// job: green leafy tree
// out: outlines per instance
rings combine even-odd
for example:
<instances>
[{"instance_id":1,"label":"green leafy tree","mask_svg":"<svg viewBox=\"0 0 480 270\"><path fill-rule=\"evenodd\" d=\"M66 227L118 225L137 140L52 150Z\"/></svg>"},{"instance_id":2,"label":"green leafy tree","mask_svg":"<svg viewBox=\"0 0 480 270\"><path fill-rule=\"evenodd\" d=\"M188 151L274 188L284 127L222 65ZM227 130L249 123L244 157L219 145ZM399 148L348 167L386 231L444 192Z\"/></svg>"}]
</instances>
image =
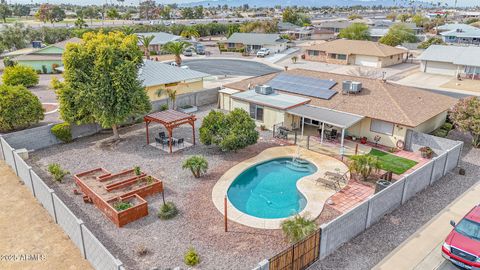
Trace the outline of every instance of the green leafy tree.
<instances>
[{"instance_id":1,"label":"green leafy tree","mask_svg":"<svg viewBox=\"0 0 480 270\"><path fill-rule=\"evenodd\" d=\"M154 0L144 0L146 1L141 1L139 5L140 16L141 18L145 18L147 20L151 19L153 16L153 11L156 7L156 4Z\"/></svg>"},{"instance_id":2,"label":"green leafy tree","mask_svg":"<svg viewBox=\"0 0 480 270\"><path fill-rule=\"evenodd\" d=\"M206 172L208 168L208 161L202 156L195 155L197 156L192 156L185 160L182 167L184 169L188 169L191 171L195 178L199 178L206 173Z\"/></svg>"},{"instance_id":3,"label":"green leafy tree","mask_svg":"<svg viewBox=\"0 0 480 270\"><path fill-rule=\"evenodd\" d=\"M118 126L132 116L146 113L152 108L144 88L138 78L138 71L142 64L142 53L138 46L138 38L134 35L125 36L122 32L111 32L107 34L102 32L96 33L89 32L83 35L83 43L69 43L63 55L65 70L64 75L65 81L62 87L56 91L60 105L60 114L65 121L79 124L96 122L107 128L113 128L113 139L119 139Z\"/></svg>"},{"instance_id":4,"label":"green leafy tree","mask_svg":"<svg viewBox=\"0 0 480 270\"><path fill-rule=\"evenodd\" d=\"M83 16L86 18L90 19L90 24L93 24L93 19L99 18L98 17L99 12L98 9L96 7L90 6L83 10Z\"/></svg>"},{"instance_id":5,"label":"green leafy tree","mask_svg":"<svg viewBox=\"0 0 480 270\"><path fill-rule=\"evenodd\" d=\"M408 43L413 43L417 41L417 37L415 35L414 31L406 25L402 23L398 23L391 26L386 35L382 37L379 41L381 43L391 46L397 46L407 42Z\"/></svg>"},{"instance_id":6,"label":"green leafy tree","mask_svg":"<svg viewBox=\"0 0 480 270\"><path fill-rule=\"evenodd\" d=\"M219 146L222 151L235 151L256 143L258 139L259 135L255 128L256 126L254 121L247 112L241 109L237 108L225 115L221 112L212 111L205 117L200 130L200 140L203 144L208 145L214 144Z\"/></svg>"},{"instance_id":7,"label":"green leafy tree","mask_svg":"<svg viewBox=\"0 0 480 270\"><path fill-rule=\"evenodd\" d=\"M161 10L159 15L160 15L161 18L165 20L169 20L171 19L171 15L172 9L170 5L165 5L167 6L163 6L162 10Z\"/></svg>"},{"instance_id":8,"label":"green leafy tree","mask_svg":"<svg viewBox=\"0 0 480 270\"><path fill-rule=\"evenodd\" d=\"M293 218L285 220L281 223L281 227L283 232L285 236L291 243L295 243L304 239L308 236L315 232L317 226L314 221L296 214Z\"/></svg>"},{"instance_id":9,"label":"green leafy tree","mask_svg":"<svg viewBox=\"0 0 480 270\"><path fill-rule=\"evenodd\" d=\"M26 87L31 87L37 85L39 81L39 76L33 68L21 65L14 65L5 68L2 77L3 83L7 85L22 85Z\"/></svg>"},{"instance_id":10,"label":"green leafy tree","mask_svg":"<svg viewBox=\"0 0 480 270\"><path fill-rule=\"evenodd\" d=\"M412 17L411 14L405 13L401 13L403 14L399 14L397 17L397 20L403 23L408 22L406 21Z\"/></svg>"},{"instance_id":11,"label":"green leafy tree","mask_svg":"<svg viewBox=\"0 0 480 270\"><path fill-rule=\"evenodd\" d=\"M24 24L18 22L12 25L4 25L3 29L0 33L0 47L11 50L16 49L21 49L27 46L29 42L28 38L31 33L31 29L24 26Z\"/></svg>"},{"instance_id":12,"label":"green leafy tree","mask_svg":"<svg viewBox=\"0 0 480 270\"><path fill-rule=\"evenodd\" d=\"M163 46L163 50L174 55L175 57L175 62L176 62L178 66L180 66L182 62L181 55L186 48L191 45L190 43L183 41L172 41L167 43Z\"/></svg>"},{"instance_id":13,"label":"green leafy tree","mask_svg":"<svg viewBox=\"0 0 480 270\"><path fill-rule=\"evenodd\" d=\"M456 128L463 132L469 133L472 137L472 145L476 148L480 148L480 99L477 97L469 97L460 100L451 110L449 116Z\"/></svg>"},{"instance_id":14,"label":"green leafy tree","mask_svg":"<svg viewBox=\"0 0 480 270\"><path fill-rule=\"evenodd\" d=\"M197 5L199 6L194 7L193 12L193 17L196 19L200 19L204 18L204 9L202 5Z\"/></svg>"},{"instance_id":15,"label":"green leafy tree","mask_svg":"<svg viewBox=\"0 0 480 270\"><path fill-rule=\"evenodd\" d=\"M20 4L15 4L13 7L13 14L16 16L22 17L27 16L30 14L30 10L31 10L29 6Z\"/></svg>"},{"instance_id":16,"label":"green leafy tree","mask_svg":"<svg viewBox=\"0 0 480 270\"><path fill-rule=\"evenodd\" d=\"M370 40L370 36L369 29L367 25L363 23L354 23L349 26L341 30L338 37L353 40Z\"/></svg>"},{"instance_id":17,"label":"green leafy tree","mask_svg":"<svg viewBox=\"0 0 480 270\"><path fill-rule=\"evenodd\" d=\"M118 9L112 8L108 10L107 11L107 17L110 19L116 19L120 17L120 15L117 10Z\"/></svg>"},{"instance_id":18,"label":"green leafy tree","mask_svg":"<svg viewBox=\"0 0 480 270\"><path fill-rule=\"evenodd\" d=\"M421 43L420 44L418 47L420 49L426 49L432 45L443 45L446 43L440 38L436 37L432 37L427 40Z\"/></svg>"},{"instance_id":19,"label":"green leafy tree","mask_svg":"<svg viewBox=\"0 0 480 270\"><path fill-rule=\"evenodd\" d=\"M396 19L398 15L395 13L390 13L386 15L386 19L390 20L394 22Z\"/></svg>"},{"instance_id":20,"label":"green leafy tree","mask_svg":"<svg viewBox=\"0 0 480 270\"><path fill-rule=\"evenodd\" d=\"M189 7L184 7L186 8L182 8L180 12L182 18L185 19L194 19L195 17L194 11L193 8Z\"/></svg>"},{"instance_id":21,"label":"green leafy tree","mask_svg":"<svg viewBox=\"0 0 480 270\"><path fill-rule=\"evenodd\" d=\"M58 22L63 21L66 17L65 11L60 7L56 5L54 5L51 10L49 21L53 24L54 22Z\"/></svg>"},{"instance_id":22,"label":"green leafy tree","mask_svg":"<svg viewBox=\"0 0 480 270\"><path fill-rule=\"evenodd\" d=\"M6 18L12 15L12 11L8 5L8 4L5 3L4 2L0 3L0 18L4 21L2 22L6 23Z\"/></svg>"},{"instance_id":23,"label":"green leafy tree","mask_svg":"<svg viewBox=\"0 0 480 270\"><path fill-rule=\"evenodd\" d=\"M75 22L75 27L79 29L80 29L84 28L88 26L83 18L84 17L78 17L76 21Z\"/></svg>"},{"instance_id":24,"label":"green leafy tree","mask_svg":"<svg viewBox=\"0 0 480 270\"><path fill-rule=\"evenodd\" d=\"M311 24L311 20L310 19L306 14L300 13L295 9L292 7L286 7L282 13L282 20L283 22L287 22L298 25L299 26L303 26L306 24Z\"/></svg>"},{"instance_id":25,"label":"green leafy tree","mask_svg":"<svg viewBox=\"0 0 480 270\"><path fill-rule=\"evenodd\" d=\"M33 124L35 124L44 119L44 110L38 97L28 90L23 86L18 86L0 85L0 132L9 132L14 130L26 128Z\"/></svg>"},{"instance_id":26,"label":"green leafy tree","mask_svg":"<svg viewBox=\"0 0 480 270\"><path fill-rule=\"evenodd\" d=\"M422 14L415 14L411 19L413 23L415 23L417 27L423 27L429 20L428 18L423 16Z\"/></svg>"},{"instance_id":27,"label":"green leafy tree","mask_svg":"<svg viewBox=\"0 0 480 270\"><path fill-rule=\"evenodd\" d=\"M360 176L363 181L367 181L370 176L373 172L378 170L380 167L380 163L377 157L370 155L366 154L368 155L359 155L351 156L350 159L351 161L349 165L349 168L352 173L358 176Z\"/></svg>"},{"instance_id":28,"label":"green leafy tree","mask_svg":"<svg viewBox=\"0 0 480 270\"><path fill-rule=\"evenodd\" d=\"M140 43L142 44L144 52L146 59L150 59L150 45L153 40L156 37L152 35L148 36L139 36Z\"/></svg>"},{"instance_id":29,"label":"green leafy tree","mask_svg":"<svg viewBox=\"0 0 480 270\"><path fill-rule=\"evenodd\" d=\"M64 10L58 6L56 5L46 4L42 4L35 15L40 21L44 22L44 23L48 21L52 23L59 22L65 19L66 15Z\"/></svg>"},{"instance_id":30,"label":"green leafy tree","mask_svg":"<svg viewBox=\"0 0 480 270\"><path fill-rule=\"evenodd\" d=\"M240 26L237 24L232 24L228 25L228 27L227 34L226 35L228 39L232 34L233 36L233 33L240 32Z\"/></svg>"},{"instance_id":31,"label":"green leafy tree","mask_svg":"<svg viewBox=\"0 0 480 270\"><path fill-rule=\"evenodd\" d=\"M354 14L350 14L348 17L349 20L362 19L363 19L363 16L360 15L356 13L352 13Z\"/></svg>"}]
</instances>

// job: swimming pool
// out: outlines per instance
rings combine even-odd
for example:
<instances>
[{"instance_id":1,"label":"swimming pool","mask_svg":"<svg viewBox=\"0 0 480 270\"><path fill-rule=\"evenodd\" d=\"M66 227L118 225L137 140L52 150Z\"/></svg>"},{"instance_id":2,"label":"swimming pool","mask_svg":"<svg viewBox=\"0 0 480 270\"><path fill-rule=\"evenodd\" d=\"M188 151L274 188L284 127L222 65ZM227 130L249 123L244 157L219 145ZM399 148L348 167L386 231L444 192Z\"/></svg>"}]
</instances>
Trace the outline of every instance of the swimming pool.
<instances>
[{"instance_id":1,"label":"swimming pool","mask_svg":"<svg viewBox=\"0 0 480 270\"><path fill-rule=\"evenodd\" d=\"M306 204L306 199L297 189L296 184L298 180L317 171L316 166L306 160L300 159L293 163L291 157L286 158L279 158L267 161L253 166L247 169L237 176L228 189L227 194L230 202L240 211L255 217L268 219L285 218L296 214L303 210Z\"/></svg>"}]
</instances>

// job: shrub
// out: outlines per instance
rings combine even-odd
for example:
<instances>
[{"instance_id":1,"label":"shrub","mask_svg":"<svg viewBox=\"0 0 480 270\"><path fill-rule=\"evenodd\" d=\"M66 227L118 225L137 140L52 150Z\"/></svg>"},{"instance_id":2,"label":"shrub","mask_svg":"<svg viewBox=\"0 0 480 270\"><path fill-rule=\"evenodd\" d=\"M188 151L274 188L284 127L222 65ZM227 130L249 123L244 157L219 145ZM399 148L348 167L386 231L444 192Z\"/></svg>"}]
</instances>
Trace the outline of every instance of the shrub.
<instances>
[{"instance_id":1,"label":"shrub","mask_svg":"<svg viewBox=\"0 0 480 270\"><path fill-rule=\"evenodd\" d=\"M189 266L193 266L197 265L200 261L200 258L196 251L193 247L190 247L184 256L184 260L185 264Z\"/></svg>"},{"instance_id":2,"label":"shrub","mask_svg":"<svg viewBox=\"0 0 480 270\"><path fill-rule=\"evenodd\" d=\"M436 130L431 133L434 136L445 138L448 134L448 131L441 128L440 128Z\"/></svg>"},{"instance_id":3,"label":"shrub","mask_svg":"<svg viewBox=\"0 0 480 270\"><path fill-rule=\"evenodd\" d=\"M281 227L286 238L292 243L294 243L304 239L315 231L317 227L314 221L300 215L296 215L296 216L290 219L285 220L281 223Z\"/></svg>"},{"instance_id":4,"label":"shrub","mask_svg":"<svg viewBox=\"0 0 480 270\"><path fill-rule=\"evenodd\" d=\"M431 148L427 146L424 146L419 149L419 150L421 153L423 158L427 158L428 159L432 158L432 157L434 153L433 149L431 149Z\"/></svg>"},{"instance_id":5,"label":"shrub","mask_svg":"<svg viewBox=\"0 0 480 270\"><path fill-rule=\"evenodd\" d=\"M56 138L65 143L71 142L72 140L71 128L69 123L65 122L63 123L57 124L53 126L51 130L52 134L54 134Z\"/></svg>"},{"instance_id":6,"label":"shrub","mask_svg":"<svg viewBox=\"0 0 480 270\"><path fill-rule=\"evenodd\" d=\"M160 107L160 111L164 111L168 109L168 104L162 104Z\"/></svg>"},{"instance_id":7,"label":"shrub","mask_svg":"<svg viewBox=\"0 0 480 270\"><path fill-rule=\"evenodd\" d=\"M23 86L16 86L0 85L0 132L7 132L19 129L23 129L44 119L44 110L40 101L37 97Z\"/></svg>"},{"instance_id":8,"label":"shrub","mask_svg":"<svg viewBox=\"0 0 480 270\"><path fill-rule=\"evenodd\" d=\"M15 66L17 63L15 61L8 57L6 57L3 59L4 67L8 67Z\"/></svg>"},{"instance_id":9,"label":"shrub","mask_svg":"<svg viewBox=\"0 0 480 270\"><path fill-rule=\"evenodd\" d=\"M54 180L58 182L62 182L62 181L65 176L69 174L69 172L62 169L60 165L56 163L53 163L48 165L48 171L54 179Z\"/></svg>"},{"instance_id":10,"label":"shrub","mask_svg":"<svg viewBox=\"0 0 480 270\"><path fill-rule=\"evenodd\" d=\"M205 174L208 168L208 162L203 156L195 155L197 156L192 156L185 160L182 167L184 169L190 169L195 178L199 178L204 174Z\"/></svg>"},{"instance_id":11,"label":"shrub","mask_svg":"<svg viewBox=\"0 0 480 270\"><path fill-rule=\"evenodd\" d=\"M372 173L380 168L380 164L377 157L376 157L369 155L355 155L350 157L351 161L349 165L349 168L351 172L357 175L361 176L362 180L364 181L368 180L369 177Z\"/></svg>"},{"instance_id":12,"label":"shrub","mask_svg":"<svg viewBox=\"0 0 480 270\"><path fill-rule=\"evenodd\" d=\"M170 219L174 217L178 214L178 210L173 202L167 202L161 206L157 215L160 219L165 220L166 220Z\"/></svg>"},{"instance_id":13,"label":"shrub","mask_svg":"<svg viewBox=\"0 0 480 270\"><path fill-rule=\"evenodd\" d=\"M135 166L133 170L134 170L135 175L139 176L141 173L141 168L139 166Z\"/></svg>"},{"instance_id":14,"label":"shrub","mask_svg":"<svg viewBox=\"0 0 480 270\"><path fill-rule=\"evenodd\" d=\"M132 207L133 206L132 203L124 201L117 201L119 202L115 202L113 206L114 206L114 208L118 211L122 211Z\"/></svg>"},{"instance_id":15,"label":"shrub","mask_svg":"<svg viewBox=\"0 0 480 270\"><path fill-rule=\"evenodd\" d=\"M39 77L35 70L29 67L20 65L15 65L13 66L9 66L5 68L2 78L4 84L9 85L22 85L26 87L31 87L37 85L39 81Z\"/></svg>"},{"instance_id":16,"label":"shrub","mask_svg":"<svg viewBox=\"0 0 480 270\"><path fill-rule=\"evenodd\" d=\"M222 151L235 151L256 143L260 134L256 130L256 125L254 121L246 111L242 109L237 108L227 114L212 110L204 119L200 128L200 140L203 144L208 145L214 144L219 146Z\"/></svg>"},{"instance_id":17,"label":"shrub","mask_svg":"<svg viewBox=\"0 0 480 270\"><path fill-rule=\"evenodd\" d=\"M444 123L441 128L442 129L446 130L447 132L453 129L453 125L454 124L450 123L446 122L448 123Z\"/></svg>"}]
</instances>

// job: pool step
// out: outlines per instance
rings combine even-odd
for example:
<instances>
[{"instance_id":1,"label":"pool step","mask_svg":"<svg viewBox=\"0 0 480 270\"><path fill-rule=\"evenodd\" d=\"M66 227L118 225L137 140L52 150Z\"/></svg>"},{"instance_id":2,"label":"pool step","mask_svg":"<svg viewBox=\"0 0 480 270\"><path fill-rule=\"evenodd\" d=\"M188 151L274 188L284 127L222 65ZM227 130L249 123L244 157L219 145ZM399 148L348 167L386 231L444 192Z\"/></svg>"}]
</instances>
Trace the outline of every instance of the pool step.
<instances>
[{"instance_id":1,"label":"pool step","mask_svg":"<svg viewBox=\"0 0 480 270\"><path fill-rule=\"evenodd\" d=\"M294 162L290 161L286 161L286 167L292 170L300 172L309 172L310 170L309 166L306 164L301 164Z\"/></svg>"}]
</instances>

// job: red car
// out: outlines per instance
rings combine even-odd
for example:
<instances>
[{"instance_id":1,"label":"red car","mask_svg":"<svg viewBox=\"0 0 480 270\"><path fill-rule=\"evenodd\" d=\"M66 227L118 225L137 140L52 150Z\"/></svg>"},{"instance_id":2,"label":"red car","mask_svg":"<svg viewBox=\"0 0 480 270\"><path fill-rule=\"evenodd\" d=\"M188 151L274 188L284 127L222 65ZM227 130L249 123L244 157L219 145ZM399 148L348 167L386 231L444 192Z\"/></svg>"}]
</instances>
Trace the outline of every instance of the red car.
<instances>
[{"instance_id":1,"label":"red car","mask_svg":"<svg viewBox=\"0 0 480 270\"><path fill-rule=\"evenodd\" d=\"M449 222L454 228L447 237L442 247L442 254L444 258L450 261L457 266L465 269L480 270L480 204L471 210L457 225L454 221Z\"/></svg>"}]
</instances>

